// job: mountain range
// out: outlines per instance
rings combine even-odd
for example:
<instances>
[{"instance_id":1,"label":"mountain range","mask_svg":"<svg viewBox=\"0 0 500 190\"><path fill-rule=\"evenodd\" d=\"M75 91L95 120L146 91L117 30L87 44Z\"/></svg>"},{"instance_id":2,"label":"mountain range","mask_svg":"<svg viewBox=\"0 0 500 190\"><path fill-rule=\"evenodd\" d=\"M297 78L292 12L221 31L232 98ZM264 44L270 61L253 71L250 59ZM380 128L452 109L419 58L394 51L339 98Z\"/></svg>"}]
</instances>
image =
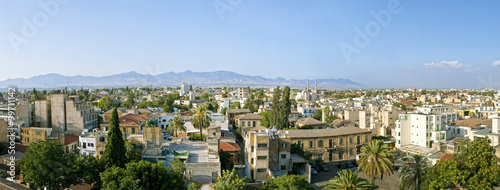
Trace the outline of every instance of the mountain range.
<instances>
[{"instance_id":1,"label":"mountain range","mask_svg":"<svg viewBox=\"0 0 500 190\"><path fill-rule=\"evenodd\" d=\"M308 81L310 84L310 88L314 88L314 84L317 83L319 89L347 89L366 88L366 86L350 80L341 78L335 79L316 79L312 80L302 79L289 79L279 78L273 79L260 76L254 76L244 75L228 71L200 72L194 72L188 71L178 73L170 72L155 75L145 74L141 74L134 71L130 72L101 77L87 76L64 76L56 73L35 76L27 79L22 78L8 79L0 82L0 88L7 88L10 86L15 86L19 88L39 88L46 89L66 87L74 88L87 87L91 88L106 87L141 86L180 86L181 83L188 83L194 86L206 87L217 86L239 86L262 87L289 86L293 88L305 88Z\"/></svg>"}]
</instances>

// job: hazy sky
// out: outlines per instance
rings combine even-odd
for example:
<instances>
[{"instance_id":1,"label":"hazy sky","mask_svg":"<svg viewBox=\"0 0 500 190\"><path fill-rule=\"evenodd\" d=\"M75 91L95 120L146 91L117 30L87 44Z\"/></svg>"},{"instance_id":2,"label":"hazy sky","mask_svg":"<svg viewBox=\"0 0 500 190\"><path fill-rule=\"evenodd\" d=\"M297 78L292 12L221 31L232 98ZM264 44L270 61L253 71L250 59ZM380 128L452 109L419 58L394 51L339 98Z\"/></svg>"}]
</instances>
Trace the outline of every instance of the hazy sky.
<instances>
[{"instance_id":1,"label":"hazy sky","mask_svg":"<svg viewBox=\"0 0 500 190\"><path fill-rule=\"evenodd\" d=\"M68 1L42 0L38 1L0 0L0 80L11 78L28 78L39 74L56 73L72 76L78 75L102 76L132 71L147 74L156 74L169 72L226 70L248 75L259 75L271 78L282 77L290 79L348 78L360 83L380 87L445 87L500 88L500 34L500 1L428 1L412 0L390 1L386 0L372 1L296 1L292 0L258 1L253 0L165 1ZM48 1L48 7L42 4Z\"/></svg>"}]
</instances>

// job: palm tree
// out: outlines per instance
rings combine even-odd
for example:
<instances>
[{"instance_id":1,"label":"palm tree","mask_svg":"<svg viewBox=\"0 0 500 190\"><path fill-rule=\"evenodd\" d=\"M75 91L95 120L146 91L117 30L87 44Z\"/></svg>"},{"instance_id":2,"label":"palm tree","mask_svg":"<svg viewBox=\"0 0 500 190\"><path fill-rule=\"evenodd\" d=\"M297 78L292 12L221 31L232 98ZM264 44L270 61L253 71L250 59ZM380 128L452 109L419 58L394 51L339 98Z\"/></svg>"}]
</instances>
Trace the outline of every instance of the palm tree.
<instances>
[{"instance_id":1,"label":"palm tree","mask_svg":"<svg viewBox=\"0 0 500 190\"><path fill-rule=\"evenodd\" d=\"M427 158L420 155L414 155L406 157L408 158L409 163L412 163L412 165L404 165L402 169L399 177L400 183L400 189L417 190L423 189L425 181L425 176L427 176L427 172L430 165L430 163L428 159Z\"/></svg>"},{"instance_id":2,"label":"palm tree","mask_svg":"<svg viewBox=\"0 0 500 190\"><path fill-rule=\"evenodd\" d=\"M178 131L185 132L186 132L186 127L184 126L185 122L181 119L178 117L174 117L170 125L167 129L169 130L173 130L175 134L175 138L179 137L178 136Z\"/></svg>"},{"instance_id":3,"label":"palm tree","mask_svg":"<svg viewBox=\"0 0 500 190\"><path fill-rule=\"evenodd\" d=\"M331 179L329 183L326 187L327 189L336 190L359 190L374 189L378 187L374 185L373 185L368 182L368 180L358 177L358 172L357 170L353 172L350 170L341 170L335 178Z\"/></svg>"},{"instance_id":4,"label":"palm tree","mask_svg":"<svg viewBox=\"0 0 500 190\"><path fill-rule=\"evenodd\" d=\"M194 114L191 120L194 127L200 130L200 138L202 138L203 140L202 131L202 130L210 126L211 120L210 114L207 112L206 111L205 107L201 106L198 106L197 109L195 116Z\"/></svg>"},{"instance_id":5,"label":"palm tree","mask_svg":"<svg viewBox=\"0 0 500 190\"><path fill-rule=\"evenodd\" d=\"M390 147L386 144L384 144L382 140L374 140L368 144L362 147L362 151L359 155L359 164L358 168L368 177L372 180L372 182L376 179L382 180L384 176L391 175L393 172L394 158L393 154L390 150Z\"/></svg>"}]
</instances>

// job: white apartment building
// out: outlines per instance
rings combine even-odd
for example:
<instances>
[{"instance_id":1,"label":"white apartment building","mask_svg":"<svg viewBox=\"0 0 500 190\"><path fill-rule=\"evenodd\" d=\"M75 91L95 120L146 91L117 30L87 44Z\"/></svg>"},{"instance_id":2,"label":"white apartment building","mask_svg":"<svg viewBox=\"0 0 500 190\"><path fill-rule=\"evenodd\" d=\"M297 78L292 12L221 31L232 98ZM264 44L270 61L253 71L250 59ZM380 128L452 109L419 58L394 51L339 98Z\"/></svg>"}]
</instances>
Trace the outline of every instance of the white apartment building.
<instances>
[{"instance_id":1,"label":"white apartment building","mask_svg":"<svg viewBox=\"0 0 500 190\"><path fill-rule=\"evenodd\" d=\"M310 117L316 113L317 108L312 108L298 107L297 110L300 114L301 113L304 118Z\"/></svg>"},{"instance_id":2,"label":"white apartment building","mask_svg":"<svg viewBox=\"0 0 500 190\"><path fill-rule=\"evenodd\" d=\"M458 118L457 113L453 112L451 107L440 105L426 105L426 106L417 108L417 111L413 113L405 113L399 114L399 118L395 121L396 129L395 131L396 147L400 148L406 145L415 145L428 148L432 148L433 143L440 140L448 140L454 136L447 135L448 124L459 119Z\"/></svg>"}]
</instances>

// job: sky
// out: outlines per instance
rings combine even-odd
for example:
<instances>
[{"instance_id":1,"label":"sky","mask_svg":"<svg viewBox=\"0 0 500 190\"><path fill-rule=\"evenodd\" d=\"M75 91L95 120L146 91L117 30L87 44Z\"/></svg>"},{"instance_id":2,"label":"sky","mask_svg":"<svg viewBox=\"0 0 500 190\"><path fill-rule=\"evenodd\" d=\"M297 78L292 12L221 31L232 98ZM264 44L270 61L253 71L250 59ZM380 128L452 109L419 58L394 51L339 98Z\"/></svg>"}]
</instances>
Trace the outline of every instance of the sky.
<instances>
[{"instance_id":1,"label":"sky","mask_svg":"<svg viewBox=\"0 0 500 190\"><path fill-rule=\"evenodd\" d=\"M136 1L126 0L122 1L20 0L0 0L0 80L11 78L27 78L42 74L57 73L68 76L104 76L132 71L152 75L168 72L182 72L188 70L202 72L222 70L271 78L306 79L346 78L368 86L386 88L500 88L500 40L500 1L440 1L408 0L353 1L345 0L304 1L292 0L244 0Z\"/></svg>"}]
</instances>

